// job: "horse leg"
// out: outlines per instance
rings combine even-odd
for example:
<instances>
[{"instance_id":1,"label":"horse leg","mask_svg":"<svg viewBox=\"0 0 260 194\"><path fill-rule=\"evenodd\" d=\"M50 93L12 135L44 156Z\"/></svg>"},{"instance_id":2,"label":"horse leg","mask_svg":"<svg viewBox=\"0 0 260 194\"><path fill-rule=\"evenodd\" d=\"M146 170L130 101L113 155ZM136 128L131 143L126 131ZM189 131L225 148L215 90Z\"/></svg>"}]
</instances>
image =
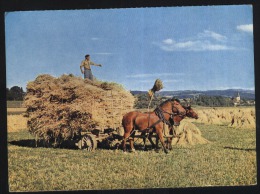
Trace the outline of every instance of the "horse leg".
<instances>
[{"instance_id":1,"label":"horse leg","mask_svg":"<svg viewBox=\"0 0 260 194\"><path fill-rule=\"evenodd\" d=\"M165 153L166 153L167 155L168 151L165 145L162 131L158 131L158 133L157 133L161 143L163 147Z\"/></svg>"},{"instance_id":2,"label":"horse leg","mask_svg":"<svg viewBox=\"0 0 260 194\"><path fill-rule=\"evenodd\" d=\"M134 144L134 140L135 130L131 135L131 137L129 139L130 146L130 150L131 152L135 152Z\"/></svg>"},{"instance_id":3,"label":"horse leg","mask_svg":"<svg viewBox=\"0 0 260 194\"><path fill-rule=\"evenodd\" d=\"M165 145L166 148L169 149L168 138L166 138Z\"/></svg>"},{"instance_id":4,"label":"horse leg","mask_svg":"<svg viewBox=\"0 0 260 194\"><path fill-rule=\"evenodd\" d=\"M143 150L146 150L146 133L144 132L142 132L141 135L143 138L142 137L144 145Z\"/></svg>"},{"instance_id":5,"label":"horse leg","mask_svg":"<svg viewBox=\"0 0 260 194\"><path fill-rule=\"evenodd\" d=\"M168 149L171 150L172 150L172 137L168 137L167 139ZM169 130L169 134L173 136L173 126L171 126Z\"/></svg>"},{"instance_id":6,"label":"horse leg","mask_svg":"<svg viewBox=\"0 0 260 194\"><path fill-rule=\"evenodd\" d=\"M126 132L125 131L124 136L122 143L122 148L125 153L126 151L126 141L129 136L130 136L130 132Z\"/></svg>"},{"instance_id":7,"label":"horse leg","mask_svg":"<svg viewBox=\"0 0 260 194\"><path fill-rule=\"evenodd\" d=\"M159 149L159 138L157 134L156 139L156 143L155 148L158 149Z\"/></svg>"},{"instance_id":8,"label":"horse leg","mask_svg":"<svg viewBox=\"0 0 260 194\"><path fill-rule=\"evenodd\" d=\"M122 121L122 124L124 129L124 133L123 137L122 146L123 152L126 152L126 142L129 137L130 137L131 133L134 128L133 126L133 122L132 119L129 119L124 117Z\"/></svg>"},{"instance_id":9,"label":"horse leg","mask_svg":"<svg viewBox=\"0 0 260 194\"><path fill-rule=\"evenodd\" d=\"M154 147L155 149L155 145L154 142L153 142L151 137L153 133L154 132L150 132L148 135L148 138L146 136L146 133L144 132L143 131L141 135L144 136L146 137L144 137L143 138L144 146L144 150L147 150L146 143L146 139L148 139L151 144L153 149Z\"/></svg>"},{"instance_id":10,"label":"horse leg","mask_svg":"<svg viewBox=\"0 0 260 194\"><path fill-rule=\"evenodd\" d=\"M153 132L150 132L149 135L148 139L151 144L153 149L157 147L156 146L153 141L152 138Z\"/></svg>"},{"instance_id":11,"label":"horse leg","mask_svg":"<svg viewBox=\"0 0 260 194\"><path fill-rule=\"evenodd\" d=\"M167 140L167 148L170 150L172 150L172 144L171 146L172 142L172 138L170 137L168 137Z\"/></svg>"}]
</instances>

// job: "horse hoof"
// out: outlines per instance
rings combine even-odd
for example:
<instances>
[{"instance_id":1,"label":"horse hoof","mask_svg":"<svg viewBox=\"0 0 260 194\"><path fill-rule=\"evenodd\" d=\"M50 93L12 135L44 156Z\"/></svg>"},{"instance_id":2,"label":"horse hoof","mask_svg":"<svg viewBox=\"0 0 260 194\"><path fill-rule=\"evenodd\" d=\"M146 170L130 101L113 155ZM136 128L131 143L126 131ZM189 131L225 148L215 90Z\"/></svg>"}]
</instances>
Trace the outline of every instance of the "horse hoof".
<instances>
[{"instance_id":1,"label":"horse hoof","mask_svg":"<svg viewBox=\"0 0 260 194\"><path fill-rule=\"evenodd\" d=\"M164 150L165 154L168 154L170 152L166 149Z\"/></svg>"},{"instance_id":2,"label":"horse hoof","mask_svg":"<svg viewBox=\"0 0 260 194\"><path fill-rule=\"evenodd\" d=\"M131 149L130 152L135 152L135 149Z\"/></svg>"}]
</instances>

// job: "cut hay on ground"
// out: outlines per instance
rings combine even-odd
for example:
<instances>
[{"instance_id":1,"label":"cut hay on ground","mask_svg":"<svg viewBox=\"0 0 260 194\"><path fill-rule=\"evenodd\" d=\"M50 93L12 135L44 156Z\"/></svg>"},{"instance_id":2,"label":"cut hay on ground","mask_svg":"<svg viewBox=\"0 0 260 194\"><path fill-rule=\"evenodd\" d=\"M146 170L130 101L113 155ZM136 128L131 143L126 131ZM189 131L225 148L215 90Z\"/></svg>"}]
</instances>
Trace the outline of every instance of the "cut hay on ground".
<instances>
[{"instance_id":1,"label":"cut hay on ground","mask_svg":"<svg viewBox=\"0 0 260 194\"><path fill-rule=\"evenodd\" d=\"M121 120L123 115L133 109L134 102L134 98L130 92L125 90L121 85L114 83L87 80L71 75L63 75L58 78L48 75L40 75L33 81L28 83L27 88L27 92L24 104L27 109L28 123L29 131L41 138L47 139L54 138L59 138L64 140L72 138L80 134L81 131L97 128L103 129L108 128L116 128L121 126Z\"/></svg>"},{"instance_id":2,"label":"cut hay on ground","mask_svg":"<svg viewBox=\"0 0 260 194\"><path fill-rule=\"evenodd\" d=\"M204 138L203 139L201 132L197 126L187 120L182 120L179 126L175 126L174 129L175 129L176 137L174 137L172 141L172 145L178 145L183 146L201 144L206 144L211 142Z\"/></svg>"},{"instance_id":3,"label":"cut hay on ground","mask_svg":"<svg viewBox=\"0 0 260 194\"><path fill-rule=\"evenodd\" d=\"M224 108L220 107L222 108L208 108L200 109L196 110L199 116L199 119L195 120L194 122L206 124L226 125L227 126L240 129L255 129L256 127L255 107L236 107Z\"/></svg>"}]
</instances>

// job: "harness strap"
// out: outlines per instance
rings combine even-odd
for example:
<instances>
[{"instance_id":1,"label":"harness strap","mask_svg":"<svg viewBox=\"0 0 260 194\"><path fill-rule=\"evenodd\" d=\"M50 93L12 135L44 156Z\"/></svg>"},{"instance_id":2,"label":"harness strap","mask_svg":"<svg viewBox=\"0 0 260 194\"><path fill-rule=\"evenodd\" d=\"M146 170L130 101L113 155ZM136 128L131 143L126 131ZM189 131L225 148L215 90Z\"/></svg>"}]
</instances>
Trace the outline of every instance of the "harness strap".
<instances>
[{"instance_id":1,"label":"harness strap","mask_svg":"<svg viewBox=\"0 0 260 194\"><path fill-rule=\"evenodd\" d=\"M152 128L163 120L160 119L154 123L150 126L148 124L148 127L146 129L147 131Z\"/></svg>"},{"instance_id":2,"label":"harness strap","mask_svg":"<svg viewBox=\"0 0 260 194\"><path fill-rule=\"evenodd\" d=\"M163 111L166 113L168 112L165 111L160 108L161 107L157 107L155 110L156 115L160 118L160 120L167 124L167 125L171 125L171 123L167 120L165 118L163 114ZM172 113L168 113L169 114L172 116L173 114Z\"/></svg>"}]
</instances>

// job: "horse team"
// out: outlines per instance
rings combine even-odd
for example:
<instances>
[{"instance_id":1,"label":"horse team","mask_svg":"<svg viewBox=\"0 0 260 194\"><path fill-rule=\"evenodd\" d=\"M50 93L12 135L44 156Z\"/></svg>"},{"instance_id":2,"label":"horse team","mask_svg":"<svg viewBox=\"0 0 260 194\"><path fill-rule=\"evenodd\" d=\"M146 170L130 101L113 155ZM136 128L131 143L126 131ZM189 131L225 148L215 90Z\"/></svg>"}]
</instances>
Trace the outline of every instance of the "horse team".
<instances>
[{"instance_id":1,"label":"horse team","mask_svg":"<svg viewBox=\"0 0 260 194\"><path fill-rule=\"evenodd\" d=\"M133 111L128 113L123 116L122 123L124 130L123 142L122 143L123 151L126 152L126 141L129 140L130 147L130 151L134 151L134 139L136 131L141 132L145 146L146 137L149 140L153 148L158 148L158 143L160 139L164 152L168 154L168 149L171 149L171 142L174 135L174 126L178 126L180 123L180 121L186 117L194 118L197 119L198 117L197 113L192 109L190 105L184 106L181 105L178 99L173 98L166 101L161 104L152 112L143 113L138 111ZM167 139L167 144L165 144L164 139L164 132L166 129L166 125L168 126L170 135ZM153 133L157 133L156 140L156 144L154 144L151 137Z\"/></svg>"}]
</instances>

